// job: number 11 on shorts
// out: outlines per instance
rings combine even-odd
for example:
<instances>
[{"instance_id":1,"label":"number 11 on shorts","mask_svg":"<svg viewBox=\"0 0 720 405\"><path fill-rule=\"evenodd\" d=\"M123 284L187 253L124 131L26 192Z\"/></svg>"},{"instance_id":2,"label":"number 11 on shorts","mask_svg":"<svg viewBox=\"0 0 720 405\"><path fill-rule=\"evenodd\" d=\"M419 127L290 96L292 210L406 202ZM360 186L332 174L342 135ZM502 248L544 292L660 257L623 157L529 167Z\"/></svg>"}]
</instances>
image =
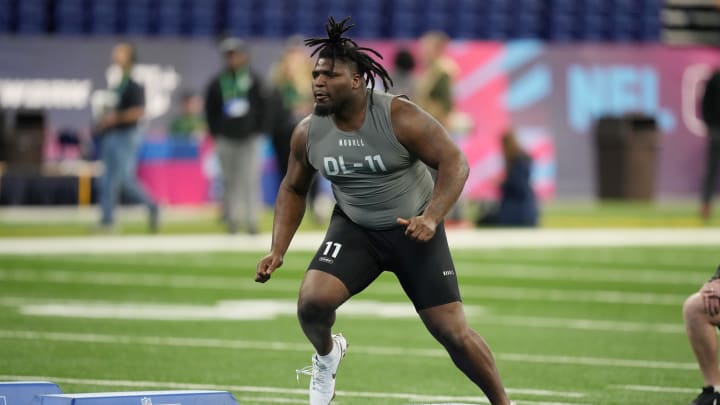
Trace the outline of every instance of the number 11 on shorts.
<instances>
[{"instance_id":1,"label":"number 11 on shorts","mask_svg":"<svg viewBox=\"0 0 720 405\"><path fill-rule=\"evenodd\" d=\"M342 246L343 245L339 243L335 243L331 241L329 241L325 243L326 247L323 253L324 256L327 256L330 252L333 247L334 247L334 249L331 255L332 258L337 258L338 255Z\"/></svg>"}]
</instances>

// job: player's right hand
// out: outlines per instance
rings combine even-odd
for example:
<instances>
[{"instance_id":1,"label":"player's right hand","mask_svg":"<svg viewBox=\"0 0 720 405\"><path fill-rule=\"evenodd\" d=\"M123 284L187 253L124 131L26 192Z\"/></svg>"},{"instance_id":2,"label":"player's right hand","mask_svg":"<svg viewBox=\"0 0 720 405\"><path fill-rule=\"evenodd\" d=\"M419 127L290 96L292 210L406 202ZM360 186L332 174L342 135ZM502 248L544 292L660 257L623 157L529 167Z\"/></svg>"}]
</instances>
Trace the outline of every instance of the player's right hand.
<instances>
[{"instance_id":1,"label":"player's right hand","mask_svg":"<svg viewBox=\"0 0 720 405\"><path fill-rule=\"evenodd\" d=\"M266 256L258 263L255 277L255 281L260 283L264 283L270 279L272 273L283 264L283 257L276 254L271 253Z\"/></svg>"}]
</instances>

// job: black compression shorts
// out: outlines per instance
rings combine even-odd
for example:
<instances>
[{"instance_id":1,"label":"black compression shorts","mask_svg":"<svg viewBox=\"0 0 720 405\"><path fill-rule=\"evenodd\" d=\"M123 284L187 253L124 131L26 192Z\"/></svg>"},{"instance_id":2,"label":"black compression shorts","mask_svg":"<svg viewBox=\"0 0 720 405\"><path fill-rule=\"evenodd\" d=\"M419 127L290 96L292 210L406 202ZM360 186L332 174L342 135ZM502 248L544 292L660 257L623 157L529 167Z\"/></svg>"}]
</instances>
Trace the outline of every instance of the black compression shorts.
<instances>
[{"instance_id":1,"label":"black compression shorts","mask_svg":"<svg viewBox=\"0 0 720 405\"><path fill-rule=\"evenodd\" d=\"M352 221L336 206L325 238L308 268L322 271L333 275L342 281L352 295L358 294L368 286L385 270L393 272L399 280L402 287L418 311L428 308L461 300L454 266L449 249L443 224L439 224L433 238L427 242L415 241L405 235L405 227L400 226L387 230L372 230L359 226Z\"/></svg>"}]
</instances>

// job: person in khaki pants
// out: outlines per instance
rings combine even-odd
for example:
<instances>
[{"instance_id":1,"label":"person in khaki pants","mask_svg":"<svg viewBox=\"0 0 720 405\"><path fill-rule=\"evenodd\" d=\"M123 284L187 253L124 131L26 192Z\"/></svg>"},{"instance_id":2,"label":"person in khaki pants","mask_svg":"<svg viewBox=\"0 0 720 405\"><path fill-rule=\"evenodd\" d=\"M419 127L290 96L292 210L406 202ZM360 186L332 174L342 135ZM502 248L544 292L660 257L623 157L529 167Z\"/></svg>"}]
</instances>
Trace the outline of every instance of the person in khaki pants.
<instances>
[{"instance_id":1,"label":"person in khaki pants","mask_svg":"<svg viewBox=\"0 0 720 405\"><path fill-rule=\"evenodd\" d=\"M261 159L260 148L264 101L260 78L250 70L248 49L244 42L236 38L227 38L220 43L220 49L223 54L225 65L222 71L211 80L207 88L205 100L205 112L210 134L213 138L220 163L223 190L222 203L223 217L229 233L236 233L242 225L249 234L258 233L258 223L262 208L260 176Z\"/></svg>"}]
</instances>

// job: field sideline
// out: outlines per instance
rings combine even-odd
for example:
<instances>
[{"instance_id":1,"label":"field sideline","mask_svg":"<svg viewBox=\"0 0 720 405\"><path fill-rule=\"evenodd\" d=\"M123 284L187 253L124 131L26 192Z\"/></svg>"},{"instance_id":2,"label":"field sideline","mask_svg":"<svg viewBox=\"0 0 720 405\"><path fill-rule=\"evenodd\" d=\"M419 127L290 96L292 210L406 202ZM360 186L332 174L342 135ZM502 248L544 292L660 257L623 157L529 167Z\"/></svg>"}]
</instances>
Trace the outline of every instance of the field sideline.
<instances>
[{"instance_id":1,"label":"field sideline","mask_svg":"<svg viewBox=\"0 0 720 405\"><path fill-rule=\"evenodd\" d=\"M181 235L1 239L0 254L0 379L48 379L58 382L66 392L155 389L225 389L233 391L242 404L305 403L307 379L296 383L294 370L309 363L311 349L302 336L293 315L296 292L310 253L319 245L322 233L300 233L280 272L266 286L251 282L255 263L269 247L269 236ZM688 403L702 383L685 337L680 311L684 297L696 290L717 266L720 229L704 229L656 229L489 231L450 230L449 234L470 322L490 343L509 391L519 404L558 405ZM488 403L457 370L420 324L393 276L386 274L342 310L336 329L348 336L351 346L339 376L337 405L386 404Z\"/></svg>"}]
</instances>

